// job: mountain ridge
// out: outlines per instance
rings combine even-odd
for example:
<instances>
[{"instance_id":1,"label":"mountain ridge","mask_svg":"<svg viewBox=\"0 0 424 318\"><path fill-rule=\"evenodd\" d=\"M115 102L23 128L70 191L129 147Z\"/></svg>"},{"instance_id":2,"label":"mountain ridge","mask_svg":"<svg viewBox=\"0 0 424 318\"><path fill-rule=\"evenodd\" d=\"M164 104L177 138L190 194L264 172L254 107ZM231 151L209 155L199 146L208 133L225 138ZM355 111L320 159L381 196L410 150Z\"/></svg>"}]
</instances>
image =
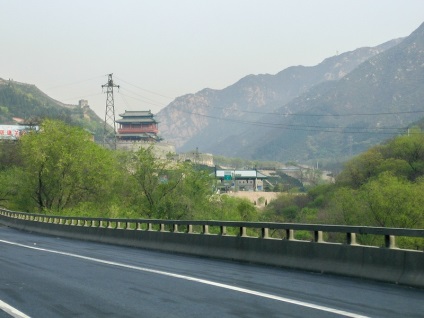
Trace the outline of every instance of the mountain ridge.
<instances>
[{"instance_id":1,"label":"mountain ridge","mask_svg":"<svg viewBox=\"0 0 424 318\"><path fill-rule=\"evenodd\" d=\"M161 123L160 128L162 136L167 140L176 144L178 151L189 151L198 147L203 151L227 155L229 154L219 151L224 148L234 148L229 139L245 132L246 123L253 122L258 119L258 112L268 113L276 111L296 97L306 92L312 87L320 83L341 78L368 58L400 43L403 39L395 39L372 48L362 48L325 59L322 63L314 66L291 66L274 75L268 74L248 75L231 85L221 90L215 90L207 88L196 93L180 96L157 114L157 118ZM287 114L294 110L286 109Z\"/></svg>"},{"instance_id":2,"label":"mountain ridge","mask_svg":"<svg viewBox=\"0 0 424 318\"><path fill-rule=\"evenodd\" d=\"M339 131L333 130L329 134L321 131L304 131L296 133L297 143L304 145L303 149L296 148L290 142L289 136L294 139L293 132L278 133L274 130L261 137L263 142L256 141L260 146L252 146L250 156L263 159L270 153L281 156L284 151L289 154L292 160L313 160L330 156L334 158L348 154L353 155L365 150L369 147L406 130L409 125L417 120L417 115L422 116L422 106L424 83L424 23L419 28L397 45L365 61L350 73L332 84L324 83L313 88L308 92L289 103L288 107L296 109L300 112L312 112L324 114L334 114L338 116L323 116L315 118L313 125L324 127L340 126ZM278 121L280 125L296 125L311 126L306 119L300 120L300 116L296 119L286 119ZM353 113L371 114L367 116L343 117L339 115L348 115ZM249 155L241 149L238 155ZM275 153L276 147L282 150Z\"/></svg>"}]
</instances>

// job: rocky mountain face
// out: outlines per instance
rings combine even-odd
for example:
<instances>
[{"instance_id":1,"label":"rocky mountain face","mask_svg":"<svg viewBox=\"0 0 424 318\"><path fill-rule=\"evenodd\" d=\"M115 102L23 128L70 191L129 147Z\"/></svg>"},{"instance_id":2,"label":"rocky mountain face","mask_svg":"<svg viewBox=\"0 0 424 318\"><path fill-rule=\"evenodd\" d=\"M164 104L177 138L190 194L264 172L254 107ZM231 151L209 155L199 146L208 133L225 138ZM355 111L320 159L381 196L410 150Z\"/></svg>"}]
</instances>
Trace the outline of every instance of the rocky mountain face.
<instances>
[{"instance_id":1,"label":"rocky mountain face","mask_svg":"<svg viewBox=\"0 0 424 318\"><path fill-rule=\"evenodd\" d=\"M266 159L277 158L284 161L293 160L304 161L322 159L336 159L356 154L395 135L405 133L408 126L424 116L424 24L400 43L370 58L339 80L322 83L313 87L307 92L294 99L279 110L280 114L286 114L286 110L293 111L293 116L276 115L263 117L260 121L269 123L260 134L255 134L245 146L233 150L237 156L245 156L258 159Z\"/></svg>"},{"instance_id":2,"label":"rocky mountain face","mask_svg":"<svg viewBox=\"0 0 424 318\"><path fill-rule=\"evenodd\" d=\"M287 116L298 111L298 104L289 104L296 98L305 94L313 88L322 83L334 83L343 78L364 62L401 43L403 39L396 39L373 48L362 48L328 58L318 65L310 67L300 66L290 67L274 75L267 74L246 76L234 84L222 90L205 89L195 94L190 94L179 97L159 112L156 116L160 123L160 131L165 140L172 142L176 145L178 151L190 151L198 147L200 151L230 156L238 155L249 158L260 158L264 156L255 153L258 146L254 142L260 142L262 146L267 138L261 140L260 136L265 136L270 129L266 118L262 119L265 114L283 113Z\"/></svg>"}]
</instances>

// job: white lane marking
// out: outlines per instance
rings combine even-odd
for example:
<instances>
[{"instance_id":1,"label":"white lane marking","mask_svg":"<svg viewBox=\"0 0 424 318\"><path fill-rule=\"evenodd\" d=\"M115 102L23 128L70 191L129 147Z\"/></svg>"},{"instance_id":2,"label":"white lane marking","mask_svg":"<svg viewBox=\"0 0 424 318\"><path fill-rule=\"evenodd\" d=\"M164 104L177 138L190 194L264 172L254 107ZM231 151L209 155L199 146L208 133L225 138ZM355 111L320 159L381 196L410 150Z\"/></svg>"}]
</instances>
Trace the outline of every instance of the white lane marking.
<instances>
[{"instance_id":1,"label":"white lane marking","mask_svg":"<svg viewBox=\"0 0 424 318\"><path fill-rule=\"evenodd\" d=\"M212 281L179 274L130 265L121 263L104 260L80 255L71 253L37 247L22 244L3 240L0 240L3 243L21 247L36 250L67 256L90 261L99 263L136 270L181 279L226 289L260 297L297 305L318 310L353 318L369 318L369 317L337 309L305 302L283 297L261 292Z\"/></svg>"},{"instance_id":2,"label":"white lane marking","mask_svg":"<svg viewBox=\"0 0 424 318\"><path fill-rule=\"evenodd\" d=\"M17 309L0 300L0 309L2 310L11 316L15 318L29 318L31 317L23 313Z\"/></svg>"}]
</instances>

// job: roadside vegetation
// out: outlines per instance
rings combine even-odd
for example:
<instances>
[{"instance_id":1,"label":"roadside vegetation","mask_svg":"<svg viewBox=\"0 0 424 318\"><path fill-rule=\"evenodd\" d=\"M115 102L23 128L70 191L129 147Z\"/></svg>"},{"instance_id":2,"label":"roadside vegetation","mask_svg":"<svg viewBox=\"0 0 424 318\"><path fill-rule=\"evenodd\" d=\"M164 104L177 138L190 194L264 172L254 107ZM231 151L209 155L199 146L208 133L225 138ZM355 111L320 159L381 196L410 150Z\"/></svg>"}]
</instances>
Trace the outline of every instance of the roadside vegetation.
<instances>
[{"instance_id":1,"label":"roadside vegetation","mask_svg":"<svg viewBox=\"0 0 424 318\"><path fill-rule=\"evenodd\" d=\"M262 220L268 220L276 222L291 222L385 227L406 228L424 228L424 135L418 128L410 131L409 135L394 138L381 145L373 147L347 162L340 174L336 176L335 183L318 185L308 189L306 194L294 194L280 195L277 199L270 202L261 216ZM397 241L397 245L417 249L424 249L424 241L419 239L402 238ZM361 236L359 241L377 245L384 244L375 237L369 236Z\"/></svg>"},{"instance_id":2,"label":"roadside vegetation","mask_svg":"<svg viewBox=\"0 0 424 318\"><path fill-rule=\"evenodd\" d=\"M155 219L204 219L253 221L258 218L258 211L248 200L214 195L214 180L208 171L199 169L190 163L155 159L151 150L142 149L136 152L110 151L93 142L91 134L81 128L68 125L60 121L46 120L41 125L40 132L32 132L24 136L17 142L0 142L0 205L12 210L51 214L102 217L150 218Z\"/></svg>"},{"instance_id":3,"label":"roadside vegetation","mask_svg":"<svg viewBox=\"0 0 424 318\"><path fill-rule=\"evenodd\" d=\"M200 169L189 162L155 159L150 149L142 149L136 152L124 152L107 150L93 142L90 133L78 127L70 126L60 121L44 120L40 132L32 132L24 136L17 142L3 141L0 145L0 205L12 210L53 214L101 217L112 217L166 219L227 220L290 222L417 228L424 228L424 136L419 129L412 130L408 135L392 139L381 145L372 148L347 162L343 170L337 176L334 183L312 185L303 192L282 192L278 197L259 209L248 200L215 194L214 180L208 171Z\"/></svg>"},{"instance_id":4,"label":"roadside vegetation","mask_svg":"<svg viewBox=\"0 0 424 318\"><path fill-rule=\"evenodd\" d=\"M268 205L265 213L273 217L276 221L329 223L336 224L421 228L424 226L424 165L424 134L417 129L410 132L409 136L401 136L390 140L383 144L372 148L347 162L340 174L336 176L335 183L317 185L307 189L306 195L293 194L281 196Z\"/></svg>"}]
</instances>

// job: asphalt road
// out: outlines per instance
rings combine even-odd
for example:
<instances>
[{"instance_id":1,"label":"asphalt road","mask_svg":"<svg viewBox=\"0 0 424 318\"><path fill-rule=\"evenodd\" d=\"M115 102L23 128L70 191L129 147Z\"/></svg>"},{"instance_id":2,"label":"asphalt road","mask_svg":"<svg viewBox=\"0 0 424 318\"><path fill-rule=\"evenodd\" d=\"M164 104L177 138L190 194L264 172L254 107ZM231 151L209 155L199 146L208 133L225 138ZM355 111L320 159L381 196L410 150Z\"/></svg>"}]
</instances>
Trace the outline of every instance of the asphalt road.
<instances>
[{"instance_id":1,"label":"asphalt road","mask_svg":"<svg viewBox=\"0 0 424 318\"><path fill-rule=\"evenodd\" d=\"M22 232L0 226L0 317L142 317L338 317L424 317L424 290L362 280L225 261L185 256L39 235Z\"/></svg>"}]
</instances>

